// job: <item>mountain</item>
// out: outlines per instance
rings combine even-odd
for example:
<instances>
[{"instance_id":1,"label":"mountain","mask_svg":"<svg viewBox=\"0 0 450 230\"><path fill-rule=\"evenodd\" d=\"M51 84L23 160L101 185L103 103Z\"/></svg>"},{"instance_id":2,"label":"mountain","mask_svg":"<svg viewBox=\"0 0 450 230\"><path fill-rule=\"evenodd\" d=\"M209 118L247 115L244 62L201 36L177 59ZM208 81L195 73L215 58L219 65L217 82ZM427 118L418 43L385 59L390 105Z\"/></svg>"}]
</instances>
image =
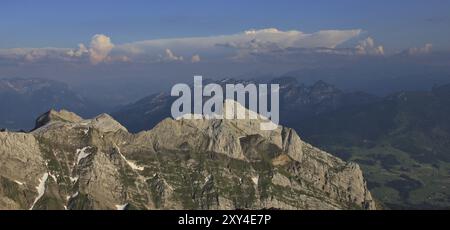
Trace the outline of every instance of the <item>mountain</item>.
<instances>
[{"instance_id":1,"label":"mountain","mask_svg":"<svg viewBox=\"0 0 450 230\"><path fill-rule=\"evenodd\" d=\"M280 85L280 110L281 122L286 125L297 122L304 119L344 107L365 104L378 100L377 97L361 92L345 92L333 86L322 81L319 81L310 86L298 83L296 79L291 77L283 77L274 79L266 83ZM171 115L171 106L176 97L171 97L169 93L163 93L165 92L151 95L131 104L122 107L113 112L112 116L120 122L132 132L137 132L153 128L160 120ZM242 84L246 85L250 83L258 84L263 83L256 80L246 80L224 79L219 81L205 80L204 85L211 83L215 83L225 87L226 84Z\"/></svg>"},{"instance_id":2,"label":"mountain","mask_svg":"<svg viewBox=\"0 0 450 230\"><path fill-rule=\"evenodd\" d=\"M35 129L29 133L0 132L0 209L269 209L375 209L376 205L372 198L358 164L345 162L302 141L293 129L279 126L275 131L259 131L260 120L182 120L164 119L151 130L133 134L107 114L86 120L73 113L65 111L51 111L37 118ZM226 101L225 106L241 106L233 101Z\"/></svg>"},{"instance_id":3,"label":"mountain","mask_svg":"<svg viewBox=\"0 0 450 230\"><path fill-rule=\"evenodd\" d=\"M385 97L377 97L361 92L347 92L320 80L309 86L300 83L293 77L274 78L270 83L280 84L280 120L282 124L298 131L306 141L337 156L360 164L367 179L374 196L389 208L398 209L418 209L423 208L440 209L450 207L449 179L450 175L449 153L450 145L450 85L437 86L430 91L406 91L392 94ZM174 99L167 94L158 94L141 100L112 114L132 132L142 131L142 127L152 128L161 119L169 114L171 104ZM230 78L218 82L234 83L239 82Z\"/></svg>"},{"instance_id":4,"label":"mountain","mask_svg":"<svg viewBox=\"0 0 450 230\"><path fill-rule=\"evenodd\" d=\"M326 150L336 153L343 158L361 164L374 195L390 208L429 208L438 209L450 207L450 192L449 188L450 167L450 85L445 85L429 91L421 91L401 92L393 94L373 103L339 109L328 113L313 117L302 122L290 123L291 127L301 131L304 138L310 142Z\"/></svg>"},{"instance_id":5,"label":"mountain","mask_svg":"<svg viewBox=\"0 0 450 230\"><path fill-rule=\"evenodd\" d=\"M125 126L129 130L132 132L137 132L150 129L152 128L162 120L167 117L171 116L171 108L172 104L176 99L176 97L172 97L169 93L165 92L160 92L141 99L136 102L120 107L113 112L112 116ZM229 78L218 81L213 81L209 79L205 79L203 82L204 85L211 83L215 83L224 87L227 84L242 84L257 83L253 80L238 80Z\"/></svg>"},{"instance_id":6,"label":"mountain","mask_svg":"<svg viewBox=\"0 0 450 230\"><path fill-rule=\"evenodd\" d=\"M272 80L271 83L280 85L280 109L281 123L288 126L292 123L297 123L309 118L312 117L339 109L358 105L362 105L376 101L379 99L372 95L358 91L354 91L346 92L339 89L334 86L323 81L318 81L309 86L303 84L299 84L295 78L289 77L283 77Z\"/></svg>"},{"instance_id":7,"label":"mountain","mask_svg":"<svg viewBox=\"0 0 450 230\"><path fill-rule=\"evenodd\" d=\"M171 96L167 93L157 93L144 98L134 103L121 107L111 114L112 116L125 126L129 130L133 132L137 132L150 129L152 128L165 118L171 116L171 108L172 104L176 98Z\"/></svg>"},{"instance_id":8,"label":"mountain","mask_svg":"<svg viewBox=\"0 0 450 230\"><path fill-rule=\"evenodd\" d=\"M43 79L36 79L32 78L28 79L15 78L13 79L0 79L0 108L0 128L6 128L16 130L23 129L28 130L34 127L33 119L39 115L51 109L68 109L86 116L91 116L101 110L101 106L92 103L71 90L65 83Z\"/></svg>"},{"instance_id":9,"label":"mountain","mask_svg":"<svg viewBox=\"0 0 450 230\"><path fill-rule=\"evenodd\" d=\"M449 59L449 55L439 52L433 52L433 54L423 55L409 55L399 54L388 57L369 57L358 60L351 61L351 64L336 65L318 68L304 68L286 73L285 76L294 76L300 81L307 84L313 84L319 79L345 90L359 89L365 92L379 96L384 96L401 91L423 91L428 90L435 85L442 85L450 83L450 66L448 65ZM441 64L431 64L431 61Z\"/></svg>"}]
</instances>

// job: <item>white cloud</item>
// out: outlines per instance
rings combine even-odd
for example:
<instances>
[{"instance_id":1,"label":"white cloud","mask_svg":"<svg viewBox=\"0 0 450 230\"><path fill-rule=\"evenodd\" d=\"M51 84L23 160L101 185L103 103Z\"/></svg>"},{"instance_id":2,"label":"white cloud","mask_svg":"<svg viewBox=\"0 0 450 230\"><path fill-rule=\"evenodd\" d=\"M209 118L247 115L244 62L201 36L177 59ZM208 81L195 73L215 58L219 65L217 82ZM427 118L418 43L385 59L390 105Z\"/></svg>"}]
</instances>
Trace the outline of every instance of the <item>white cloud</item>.
<instances>
[{"instance_id":1,"label":"white cloud","mask_svg":"<svg viewBox=\"0 0 450 230\"><path fill-rule=\"evenodd\" d=\"M121 62L131 62L132 61L131 58L130 58L127 56L120 56L119 59Z\"/></svg>"},{"instance_id":2,"label":"white cloud","mask_svg":"<svg viewBox=\"0 0 450 230\"><path fill-rule=\"evenodd\" d=\"M419 55L430 54L432 52L433 46L431 43L428 43L423 46L425 47L416 48L416 47L408 49L408 54L413 55Z\"/></svg>"},{"instance_id":3,"label":"white cloud","mask_svg":"<svg viewBox=\"0 0 450 230\"><path fill-rule=\"evenodd\" d=\"M24 59L29 62L33 62L43 58L46 58L48 56L48 52L46 52L46 50L35 49L30 51L25 54Z\"/></svg>"},{"instance_id":4,"label":"white cloud","mask_svg":"<svg viewBox=\"0 0 450 230\"><path fill-rule=\"evenodd\" d=\"M97 64L107 60L109 54L114 47L114 45L109 37L102 34L96 34L98 35L94 35L91 41L90 46L89 52L90 56L90 60L92 64Z\"/></svg>"},{"instance_id":5,"label":"white cloud","mask_svg":"<svg viewBox=\"0 0 450 230\"><path fill-rule=\"evenodd\" d=\"M89 59L92 64L97 64L101 62L112 60L116 60L129 61L129 59L126 55L122 55L119 57L112 58L108 56L113 49L114 45L109 37L101 34L97 34L92 37L89 48L83 44L79 44L77 49L61 48L26 48L0 49L0 57L2 58L13 59L28 62L35 62L41 60L50 60L71 61L85 57Z\"/></svg>"},{"instance_id":6,"label":"white cloud","mask_svg":"<svg viewBox=\"0 0 450 230\"><path fill-rule=\"evenodd\" d=\"M165 49L165 55L163 59L165 61L183 61L184 58L181 56L177 56L169 49Z\"/></svg>"},{"instance_id":7,"label":"white cloud","mask_svg":"<svg viewBox=\"0 0 450 230\"><path fill-rule=\"evenodd\" d=\"M29 61L33 61L45 58L52 58L64 61L74 61L78 60L89 61L94 65L103 62L130 62L155 63L162 61L169 62L188 62L195 63L205 59L209 61L224 61L231 60L246 61L269 56L275 60L294 60L296 55L305 55L309 53L336 54L344 54L354 52L361 54L384 54L383 46L375 46L373 39L369 38L361 42L354 50L338 48L347 42L360 36L363 31L359 29L351 30L327 30L310 33L306 33L296 30L283 31L273 28L250 30L235 34L197 37L174 38L149 40L117 45L113 44L110 37L102 34L93 35L88 47L80 43L76 49L53 49L49 48L35 49L18 49L0 50L0 56ZM184 57L191 57L186 61Z\"/></svg>"},{"instance_id":8,"label":"white cloud","mask_svg":"<svg viewBox=\"0 0 450 230\"><path fill-rule=\"evenodd\" d=\"M66 56L73 58L80 58L86 56L88 56L91 63L95 65L96 64L106 61L118 59L118 60L121 58L112 58L107 55L114 49L114 45L111 41L110 37L102 34L95 34L91 39L89 49L82 43L78 45L78 49L72 49L66 52Z\"/></svg>"},{"instance_id":9,"label":"white cloud","mask_svg":"<svg viewBox=\"0 0 450 230\"><path fill-rule=\"evenodd\" d=\"M48 47L46 48L20 48L4 49L0 49L0 58L5 59L14 60L18 62L36 62L41 60L52 59L64 59L65 53L69 51L69 49Z\"/></svg>"},{"instance_id":10,"label":"white cloud","mask_svg":"<svg viewBox=\"0 0 450 230\"><path fill-rule=\"evenodd\" d=\"M89 52L89 51L84 44L80 43L77 50L71 50L67 52L67 55L71 57L80 57L84 55L84 54L88 54Z\"/></svg>"},{"instance_id":11,"label":"white cloud","mask_svg":"<svg viewBox=\"0 0 450 230\"><path fill-rule=\"evenodd\" d=\"M279 49L296 48L314 48L318 47L333 48L353 38L357 37L361 34L362 30L333 30L321 31L309 34L294 30L288 31L283 31L273 28L258 30L250 30L235 34L203 37L195 37L149 40L130 43L117 46L115 50L130 55L138 55L149 58L159 53L164 52L168 48L172 50L176 50L182 55L186 55L201 54L202 56L233 55L237 55L245 53L259 53L268 52Z\"/></svg>"},{"instance_id":12,"label":"white cloud","mask_svg":"<svg viewBox=\"0 0 450 230\"><path fill-rule=\"evenodd\" d=\"M384 47L375 45L375 42L373 38L369 37L364 40L360 41L358 45L355 47L356 51L357 54L364 55L384 55Z\"/></svg>"},{"instance_id":13,"label":"white cloud","mask_svg":"<svg viewBox=\"0 0 450 230\"><path fill-rule=\"evenodd\" d=\"M201 59L199 55L197 53L195 56L194 54L191 58L191 62L193 63L197 63L201 61Z\"/></svg>"}]
</instances>

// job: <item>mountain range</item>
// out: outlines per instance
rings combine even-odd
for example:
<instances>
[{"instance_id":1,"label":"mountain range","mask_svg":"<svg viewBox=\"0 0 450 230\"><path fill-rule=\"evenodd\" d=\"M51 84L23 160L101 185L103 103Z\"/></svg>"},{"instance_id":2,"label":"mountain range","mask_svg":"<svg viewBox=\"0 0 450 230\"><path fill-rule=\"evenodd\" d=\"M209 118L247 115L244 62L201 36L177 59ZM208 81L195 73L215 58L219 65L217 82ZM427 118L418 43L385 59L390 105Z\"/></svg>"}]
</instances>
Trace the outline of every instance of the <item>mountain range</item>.
<instances>
[{"instance_id":1,"label":"mountain range","mask_svg":"<svg viewBox=\"0 0 450 230\"><path fill-rule=\"evenodd\" d=\"M262 82L255 80L222 79L218 81L206 80L203 84L215 83L225 87L226 84L241 84L246 85L251 83L256 84L261 83L280 84L280 121L284 124L289 124L295 121L301 120L343 107L371 103L379 98L363 92L345 92L340 90L333 86L322 81L319 81L310 86L298 83L295 78L289 77L283 77L274 79L268 82ZM156 93L128 105L123 106L112 112L112 116L127 127L131 132L137 132L151 128L164 118L171 115L171 105L176 98L171 96L166 92ZM295 116L288 115L293 113Z\"/></svg>"},{"instance_id":2,"label":"mountain range","mask_svg":"<svg viewBox=\"0 0 450 230\"><path fill-rule=\"evenodd\" d=\"M68 109L76 112L84 116L92 116L101 112L105 108L90 101L74 91L66 84L61 82L51 80L34 78L10 78L8 79L0 79L0 108L0 127L15 130L28 130L34 127L34 118L51 109Z\"/></svg>"},{"instance_id":3,"label":"mountain range","mask_svg":"<svg viewBox=\"0 0 450 230\"><path fill-rule=\"evenodd\" d=\"M449 188L450 168L450 84L438 87L434 87L431 91L401 92L390 95L376 102L354 107L343 108L305 120L304 122L290 123L291 127L301 131L306 140L345 159L361 164L373 193L387 205L393 208L406 208L410 209L423 208L441 209L450 207L450 192Z\"/></svg>"},{"instance_id":4,"label":"mountain range","mask_svg":"<svg viewBox=\"0 0 450 230\"><path fill-rule=\"evenodd\" d=\"M385 204L386 208L403 209L412 209L425 208L440 209L450 207L449 179L450 175L449 154L450 126L450 85L435 87L430 91L404 91L381 97L358 91L344 91L322 81L317 82L309 86L300 83L293 77L281 77L268 82L280 84L280 119L281 123L298 131L305 140L342 158L359 163L362 167L375 197ZM138 132L143 129L153 127L161 118L169 115L171 103L175 99L164 93L160 93L145 98L122 108L111 114L133 132ZM230 83L259 83L255 81L246 81L227 79L215 83L223 84Z\"/></svg>"},{"instance_id":5,"label":"mountain range","mask_svg":"<svg viewBox=\"0 0 450 230\"><path fill-rule=\"evenodd\" d=\"M362 172L357 164L345 162L302 141L293 129L279 126L275 131L259 131L260 120L182 120L164 119L151 130L133 134L106 113L86 120L71 112L52 110L38 117L34 131L26 133L0 132L0 209L116 209L120 210L131 209L376 209L377 205L367 187ZM225 106L241 106L233 101L226 101Z\"/></svg>"},{"instance_id":6,"label":"mountain range","mask_svg":"<svg viewBox=\"0 0 450 230\"><path fill-rule=\"evenodd\" d=\"M359 163L373 195L385 208L402 209L418 209L422 208L443 209L450 207L449 179L450 175L449 153L450 141L450 85L437 86L428 91L405 91L383 96L375 96L364 92L342 90L321 80L309 86L298 82L294 77L284 77L265 81L268 83L280 83L280 120L283 126L290 127L300 133L302 139L344 160ZM12 95L20 95L16 98L10 95L9 100L0 100L3 108L12 108L3 110L0 114L11 114L0 127L10 128L8 120L17 119L17 125L37 112L30 113L32 106L40 107L39 111L45 111L45 108L53 108L54 97L61 107L78 105L74 110L91 111L99 108L81 97L62 84L60 88L65 90L56 90L60 84L38 80L33 81L21 79L11 87L3 80L0 92ZM147 97L113 111L111 115L133 135L153 129L169 116L172 102L177 99L164 92ZM266 83L256 80L246 80L224 79L219 81L206 81L220 84L253 83ZM29 128L34 126L33 118L25 122ZM21 87L26 82L33 86ZM16 100L27 97L29 100ZM40 94L45 96L40 99Z\"/></svg>"}]
</instances>

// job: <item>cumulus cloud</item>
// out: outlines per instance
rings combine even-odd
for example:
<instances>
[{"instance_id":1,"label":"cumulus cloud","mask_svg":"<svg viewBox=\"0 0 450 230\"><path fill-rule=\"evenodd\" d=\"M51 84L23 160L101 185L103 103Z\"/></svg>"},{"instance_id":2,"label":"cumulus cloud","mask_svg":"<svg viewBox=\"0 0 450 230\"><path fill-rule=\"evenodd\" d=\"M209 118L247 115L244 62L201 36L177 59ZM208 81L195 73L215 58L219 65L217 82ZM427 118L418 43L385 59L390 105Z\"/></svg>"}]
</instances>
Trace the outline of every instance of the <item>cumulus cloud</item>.
<instances>
[{"instance_id":1,"label":"cumulus cloud","mask_svg":"<svg viewBox=\"0 0 450 230\"><path fill-rule=\"evenodd\" d=\"M19 62L36 62L41 60L58 59L64 59L66 53L69 49L61 48L53 48L20 48L4 49L0 49L0 58L12 60L15 60Z\"/></svg>"},{"instance_id":2,"label":"cumulus cloud","mask_svg":"<svg viewBox=\"0 0 450 230\"><path fill-rule=\"evenodd\" d=\"M369 37L364 40L360 41L358 45L355 47L356 51L357 54L364 55L384 55L384 47L375 45L375 42L373 38Z\"/></svg>"},{"instance_id":3,"label":"cumulus cloud","mask_svg":"<svg viewBox=\"0 0 450 230\"><path fill-rule=\"evenodd\" d=\"M199 55L197 53L195 56L194 54L191 58L191 62L193 63L197 63L201 61L201 59Z\"/></svg>"},{"instance_id":4,"label":"cumulus cloud","mask_svg":"<svg viewBox=\"0 0 450 230\"><path fill-rule=\"evenodd\" d=\"M84 44L80 43L77 50L71 50L67 52L67 55L71 57L80 57L84 55L89 53L89 51Z\"/></svg>"},{"instance_id":5,"label":"cumulus cloud","mask_svg":"<svg viewBox=\"0 0 450 230\"><path fill-rule=\"evenodd\" d=\"M94 35L91 41L89 50L90 58L91 63L96 64L100 63L107 59L109 54L114 47L114 45L109 37L102 34L96 34L98 35Z\"/></svg>"},{"instance_id":6,"label":"cumulus cloud","mask_svg":"<svg viewBox=\"0 0 450 230\"><path fill-rule=\"evenodd\" d=\"M121 59L119 58L112 58L108 56L113 49L115 45L111 42L111 38L105 35L101 34L95 34L91 39L90 44L88 48L82 43L78 45L78 49L72 49L66 52L66 56L73 58L79 58L87 56L92 64L98 64L102 62L114 59Z\"/></svg>"},{"instance_id":7,"label":"cumulus cloud","mask_svg":"<svg viewBox=\"0 0 450 230\"><path fill-rule=\"evenodd\" d=\"M432 52L433 46L431 43L427 43L422 47L418 48L416 47L408 49L408 54L411 55L419 55L430 54Z\"/></svg>"},{"instance_id":8,"label":"cumulus cloud","mask_svg":"<svg viewBox=\"0 0 450 230\"><path fill-rule=\"evenodd\" d=\"M50 55L49 54L46 50L34 49L32 50L31 50L25 54L24 59L29 62L33 62L38 60L41 59L46 58Z\"/></svg>"},{"instance_id":9,"label":"cumulus cloud","mask_svg":"<svg viewBox=\"0 0 450 230\"><path fill-rule=\"evenodd\" d=\"M109 37L101 34L97 34L92 37L89 48L80 42L77 49L61 48L17 48L0 50L0 57L4 58L20 60L27 62L35 62L41 60L49 60L70 61L83 58L84 57L89 58L89 61L93 64L97 64L105 61L116 60L128 61L130 60L126 55L122 55L113 58L108 56L114 47L114 45Z\"/></svg>"},{"instance_id":10,"label":"cumulus cloud","mask_svg":"<svg viewBox=\"0 0 450 230\"><path fill-rule=\"evenodd\" d=\"M165 55L163 59L163 60L168 61L182 61L184 60L183 56L177 56L169 49L165 49Z\"/></svg>"}]
</instances>

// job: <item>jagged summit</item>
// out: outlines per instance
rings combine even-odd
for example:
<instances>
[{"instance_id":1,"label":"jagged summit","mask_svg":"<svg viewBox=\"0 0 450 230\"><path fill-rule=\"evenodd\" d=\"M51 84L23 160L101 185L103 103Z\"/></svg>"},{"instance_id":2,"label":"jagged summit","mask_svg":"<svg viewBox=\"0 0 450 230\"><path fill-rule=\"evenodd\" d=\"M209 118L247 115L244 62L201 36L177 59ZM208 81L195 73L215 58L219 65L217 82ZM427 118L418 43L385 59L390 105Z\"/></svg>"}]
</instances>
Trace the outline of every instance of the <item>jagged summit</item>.
<instances>
[{"instance_id":1,"label":"jagged summit","mask_svg":"<svg viewBox=\"0 0 450 230\"><path fill-rule=\"evenodd\" d=\"M89 125L91 125L95 128L99 129L103 132L114 132L120 130L128 132L126 128L122 126L122 125L109 115L104 113L90 120L88 120Z\"/></svg>"},{"instance_id":2,"label":"jagged summit","mask_svg":"<svg viewBox=\"0 0 450 230\"><path fill-rule=\"evenodd\" d=\"M41 128L45 126L56 124L67 123L71 123L74 125L78 125L89 126L97 129L103 132L110 132L120 130L127 131L127 129L109 115L104 113L99 115L93 119L89 119L85 120L76 114L65 110L55 111L57 110L51 110L38 117L34 130L35 133Z\"/></svg>"},{"instance_id":3,"label":"jagged summit","mask_svg":"<svg viewBox=\"0 0 450 230\"><path fill-rule=\"evenodd\" d=\"M52 122L60 121L65 122L78 122L82 120L83 118L74 113L70 112L66 110L62 110L58 111L54 110L50 110L37 118L36 120L36 124L34 129L37 129Z\"/></svg>"},{"instance_id":4,"label":"jagged summit","mask_svg":"<svg viewBox=\"0 0 450 230\"><path fill-rule=\"evenodd\" d=\"M168 118L160 122L154 129L136 134L131 134L110 116L105 114L86 120L66 111L51 111L41 116L41 127L30 133L0 133L0 150L0 209L116 209L121 206L130 209L262 209L266 208L291 209L376 209L375 205L358 164L345 162L302 141L294 130L280 126L273 131L260 131L259 126L260 120L210 120L206 119L190 120L176 120ZM18 196L11 197L4 191L11 191Z\"/></svg>"}]
</instances>

